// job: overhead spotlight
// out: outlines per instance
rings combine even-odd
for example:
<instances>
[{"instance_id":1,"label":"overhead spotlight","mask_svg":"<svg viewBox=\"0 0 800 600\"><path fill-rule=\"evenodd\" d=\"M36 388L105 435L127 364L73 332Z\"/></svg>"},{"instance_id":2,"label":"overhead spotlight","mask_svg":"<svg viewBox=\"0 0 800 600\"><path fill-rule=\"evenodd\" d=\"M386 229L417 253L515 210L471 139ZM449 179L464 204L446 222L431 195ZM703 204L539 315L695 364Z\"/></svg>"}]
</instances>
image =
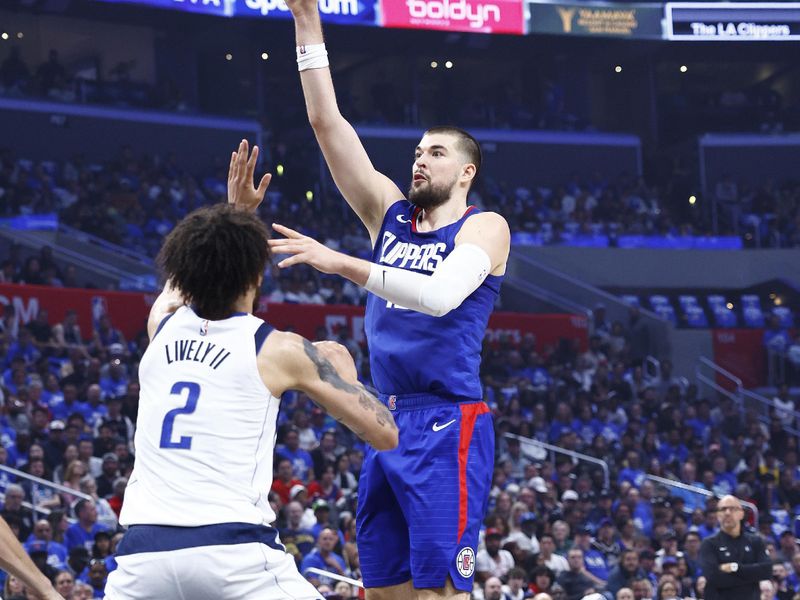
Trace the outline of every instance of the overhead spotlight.
<instances>
[{"instance_id":1,"label":"overhead spotlight","mask_svg":"<svg viewBox=\"0 0 800 600\"><path fill-rule=\"evenodd\" d=\"M270 55L266 52L262 52L261 55L262 60L268 60L269 56Z\"/></svg>"},{"instance_id":2,"label":"overhead spotlight","mask_svg":"<svg viewBox=\"0 0 800 600\"><path fill-rule=\"evenodd\" d=\"M284 175L284 166L281 164L277 164L276 167L276 173L279 177Z\"/></svg>"},{"instance_id":3,"label":"overhead spotlight","mask_svg":"<svg viewBox=\"0 0 800 600\"><path fill-rule=\"evenodd\" d=\"M445 66L447 69L451 69L454 65L454 63L453 62L448 60L447 62L446 60Z\"/></svg>"},{"instance_id":4,"label":"overhead spotlight","mask_svg":"<svg viewBox=\"0 0 800 600\"><path fill-rule=\"evenodd\" d=\"M774 300L774 304L777 306L781 306L783 302L783 299L779 296L777 296Z\"/></svg>"},{"instance_id":5,"label":"overhead spotlight","mask_svg":"<svg viewBox=\"0 0 800 600\"><path fill-rule=\"evenodd\" d=\"M614 69L616 73L621 73L622 71L623 70L621 65L616 65Z\"/></svg>"},{"instance_id":6,"label":"overhead spotlight","mask_svg":"<svg viewBox=\"0 0 800 600\"><path fill-rule=\"evenodd\" d=\"M689 198L689 204L692 205L696 205L694 204L698 201L697 200L696 196L692 195Z\"/></svg>"},{"instance_id":7,"label":"overhead spotlight","mask_svg":"<svg viewBox=\"0 0 800 600\"><path fill-rule=\"evenodd\" d=\"M309 190L308 190L305 195L306 196L306 200L310 202L312 201L314 196L313 191Z\"/></svg>"},{"instance_id":8,"label":"overhead spotlight","mask_svg":"<svg viewBox=\"0 0 800 600\"><path fill-rule=\"evenodd\" d=\"M225 58L227 61L231 61L233 59L233 55L231 53L227 53L225 56Z\"/></svg>"},{"instance_id":9,"label":"overhead spotlight","mask_svg":"<svg viewBox=\"0 0 800 600\"><path fill-rule=\"evenodd\" d=\"M685 73L688 71L688 67L685 65L681 65L679 70L680 70L681 73Z\"/></svg>"},{"instance_id":10,"label":"overhead spotlight","mask_svg":"<svg viewBox=\"0 0 800 600\"><path fill-rule=\"evenodd\" d=\"M2 40L8 40L9 38L9 34L6 32L2 32L4 33L0 34L0 38L4 39Z\"/></svg>"},{"instance_id":11,"label":"overhead spotlight","mask_svg":"<svg viewBox=\"0 0 800 600\"><path fill-rule=\"evenodd\" d=\"M776 298L777 294L773 292L769 294L769 298L773 300Z\"/></svg>"},{"instance_id":12,"label":"overhead spotlight","mask_svg":"<svg viewBox=\"0 0 800 600\"><path fill-rule=\"evenodd\" d=\"M436 61L431 61L430 66L432 69L436 69L438 66L438 62Z\"/></svg>"},{"instance_id":13,"label":"overhead spotlight","mask_svg":"<svg viewBox=\"0 0 800 600\"><path fill-rule=\"evenodd\" d=\"M23 32L18 32L16 35L17 39L23 39L24 37L24 36Z\"/></svg>"},{"instance_id":14,"label":"overhead spotlight","mask_svg":"<svg viewBox=\"0 0 800 600\"><path fill-rule=\"evenodd\" d=\"M735 305L731 302L728 302L726 305L726 307L729 309L727 310L732 310L734 306Z\"/></svg>"}]
</instances>

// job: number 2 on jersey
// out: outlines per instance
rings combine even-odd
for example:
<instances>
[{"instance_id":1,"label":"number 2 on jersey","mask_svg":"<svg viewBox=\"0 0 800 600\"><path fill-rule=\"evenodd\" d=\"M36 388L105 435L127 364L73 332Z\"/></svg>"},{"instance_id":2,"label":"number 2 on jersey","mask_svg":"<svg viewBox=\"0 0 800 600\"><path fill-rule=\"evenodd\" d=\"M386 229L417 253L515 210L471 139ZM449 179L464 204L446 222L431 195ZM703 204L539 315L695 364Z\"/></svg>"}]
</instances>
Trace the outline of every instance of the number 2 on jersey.
<instances>
[{"instance_id":1,"label":"number 2 on jersey","mask_svg":"<svg viewBox=\"0 0 800 600\"><path fill-rule=\"evenodd\" d=\"M191 449L192 436L181 436L178 441L172 441L173 428L175 419L180 414L192 414L196 409L200 391L199 384L191 382L176 382L171 389L171 395L180 395L184 390L188 390L188 399L184 406L170 410L165 416L162 428L160 444L160 448L177 449Z\"/></svg>"}]
</instances>

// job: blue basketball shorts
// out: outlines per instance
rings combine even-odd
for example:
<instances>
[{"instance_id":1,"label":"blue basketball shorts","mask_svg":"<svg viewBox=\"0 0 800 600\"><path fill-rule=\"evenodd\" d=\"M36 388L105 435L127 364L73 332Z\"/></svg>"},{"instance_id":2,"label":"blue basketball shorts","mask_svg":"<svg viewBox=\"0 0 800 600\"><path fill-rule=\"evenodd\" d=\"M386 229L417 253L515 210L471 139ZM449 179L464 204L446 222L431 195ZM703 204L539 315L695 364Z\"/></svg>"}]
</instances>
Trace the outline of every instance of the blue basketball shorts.
<instances>
[{"instance_id":1,"label":"blue basketball shorts","mask_svg":"<svg viewBox=\"0 0 800 600\"><path fill-rule=\"evenodd\" d=\"M363 581L367 588L391 586L411 580L417 589L445 587L448 574L458 590L472 591L478 536L487 507L494 465L494 429L491 414L485 402L456 402L431 395L410 395L381 397L394 415L399 431L399 445L394 450L379 452L369 447L365 456L358 488L357 539Z\"/></svg>"}]
</instances>

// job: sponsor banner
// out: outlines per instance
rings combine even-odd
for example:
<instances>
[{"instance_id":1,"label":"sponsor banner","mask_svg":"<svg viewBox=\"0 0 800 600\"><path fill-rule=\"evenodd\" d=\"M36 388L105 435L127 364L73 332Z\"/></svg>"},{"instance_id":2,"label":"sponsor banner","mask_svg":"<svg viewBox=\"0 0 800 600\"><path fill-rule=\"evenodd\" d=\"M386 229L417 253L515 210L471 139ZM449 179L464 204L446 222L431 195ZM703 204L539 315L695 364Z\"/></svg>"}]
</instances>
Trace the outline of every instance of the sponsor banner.
<instances>
[{"instance_id":1,"label":"sponsor banner","mask_svg":"<svg viewBox=\"0 0 800 600\"><path fill-rule=\"evenodd\" d=\"M94 324L101 315L108 314L114 327L122 331L126 339L131 339L145 331L147 316L156 297L155 293L117 292L8 284L0 284L0 305L13 304L17 318L22 325L34 319L40 310L47 310L50 324L61 322L68 310L75 310L84 338L91 338ZM355 341L364 342L364 307L317 305L307 305L261 302L256 314L277 328L294 331L312 340L324 331L324 336L331 337L345 330ZM491 317L486 333L492 341L510 340L517 342L526 334L535 334L539 350L558 344L561 338L577 342L583 350L587 343L588 324L585 317L565 314L551 315L496 312Z\"/></svg>"},{"instance_id":2,"label":"sponsor banner","mask_svg":"<svg viewBox=\"0 0 800 600\"><path fill-rule=\"evenodd\" d=\"M564 35L659 39L663 37L662 20L664 16L663 4L585 3L529 3L530 16L529 33L538 33Z\"/></svg>"},{"instance_id":3,"label":"sponsor banner","mask_svg":"<svg viewBox=\"0 0 800 600\"><path fill-rule=\"evenodd\" d=\"M277 18L291 19L291 15L284 0L96 0L105 2L133 4L203 14L228 17ZM375 0L319 0L320 13L324 22L343 24L377 26Z\"/></svg>"},{"instance_id":4,"label":"sponsor banner","mask_svg":"<svg viewBox=\"0 0 800 600\"><path fill-rule=\"evenodd\" d=\"M375 6L376 0L319 0L318 4L323 22L342 24L377 26L377 20ZM284 0L237 0L235 16L264 18L262 17L291 19L291 14Z\"/></svg>"},{"instance_id":5,"label":"sponsor banner","mask_svg":"<svg viewBox=\"0 0 800 600\"><path fill-rule=\"evenodd\" d=\"M668 39L675 40L744 41L784 41L800 39L800 3L796 2L745 2L741 3L721 2L668 2L666 6L666 31Z\"/></svg>"},{"instance_id":6,"label":"sponsor banner","mask_svg":"<svg viewBox=\"0 0 800 600\"><path fill-rule=\"evenodd\" d=\"M523 0L381 0L382 25L386 27L470 32L523 34L525 21Z\"/></svg>"},{"instance_id":7,"label":"sponsor banner","mask_svg":"<svg viewBox=\"0 0 800 600\"><path fill-rule=\"evenodd\" d=\"M233 17L237 0L95 0L110 3L129 4L140 5L164 9L178 10L191 13Z\"/></svg>"},{"instance_id":8,"label":"sponsor banner","mask_svg":"<svg viewBox=\"0 0 800 600\"><path fill-rule=\"evenodd\" d=\"M740 378L744 387L751 388L763 385L766 379L766 352L763 342L764 331L760 329L716 329L712 333L714 361L716 364ZM724 387L730 387L730 381L718 375L717 383Z\"/></svg>"}]
</instances>

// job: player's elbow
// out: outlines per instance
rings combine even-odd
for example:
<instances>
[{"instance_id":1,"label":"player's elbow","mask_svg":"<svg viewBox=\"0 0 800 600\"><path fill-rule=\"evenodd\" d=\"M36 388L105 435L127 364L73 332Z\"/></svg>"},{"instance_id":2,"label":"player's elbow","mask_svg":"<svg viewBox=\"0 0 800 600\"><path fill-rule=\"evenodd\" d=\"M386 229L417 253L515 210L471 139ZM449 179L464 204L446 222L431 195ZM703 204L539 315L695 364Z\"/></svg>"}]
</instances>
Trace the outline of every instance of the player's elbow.
<instances>
[{"instance_id":1,"label":"player's elbow","mask_svg":"<svg viewBox=\"0 0 800 600\"><path fill-rule=\"evenodd\" d=\"M454 297L452 289L442 282L432 281L421 290L420 297L420 304L426 314L435 317L442 317L446 315L461 304L462 299Z\"/></svg>"},{"instance_id":2,"label":"player's elbow","mask_svg":"<svg viewBox=\"0 0 800 600\"><path fill-rule=\"evenodd\" d=\"M380 433L373 441L372 444L375 449L379 451L383 451L392 450L396 448L399 442L399 437L398 430L395 425L394 427L384 428Z\"/></svg>"},{"instance_id":3,"label":"player's elbow","mask_svg":"<svg viewBox=\"0 0 800 600\"><path fill-rule=\"evenodd\" d=\"M308 115L309 123L318 139L328 135L332 135L338 122L344 119L338 110L327 109L319 107L317 108L309 108Z\"/></svg>"}]
</instances>

